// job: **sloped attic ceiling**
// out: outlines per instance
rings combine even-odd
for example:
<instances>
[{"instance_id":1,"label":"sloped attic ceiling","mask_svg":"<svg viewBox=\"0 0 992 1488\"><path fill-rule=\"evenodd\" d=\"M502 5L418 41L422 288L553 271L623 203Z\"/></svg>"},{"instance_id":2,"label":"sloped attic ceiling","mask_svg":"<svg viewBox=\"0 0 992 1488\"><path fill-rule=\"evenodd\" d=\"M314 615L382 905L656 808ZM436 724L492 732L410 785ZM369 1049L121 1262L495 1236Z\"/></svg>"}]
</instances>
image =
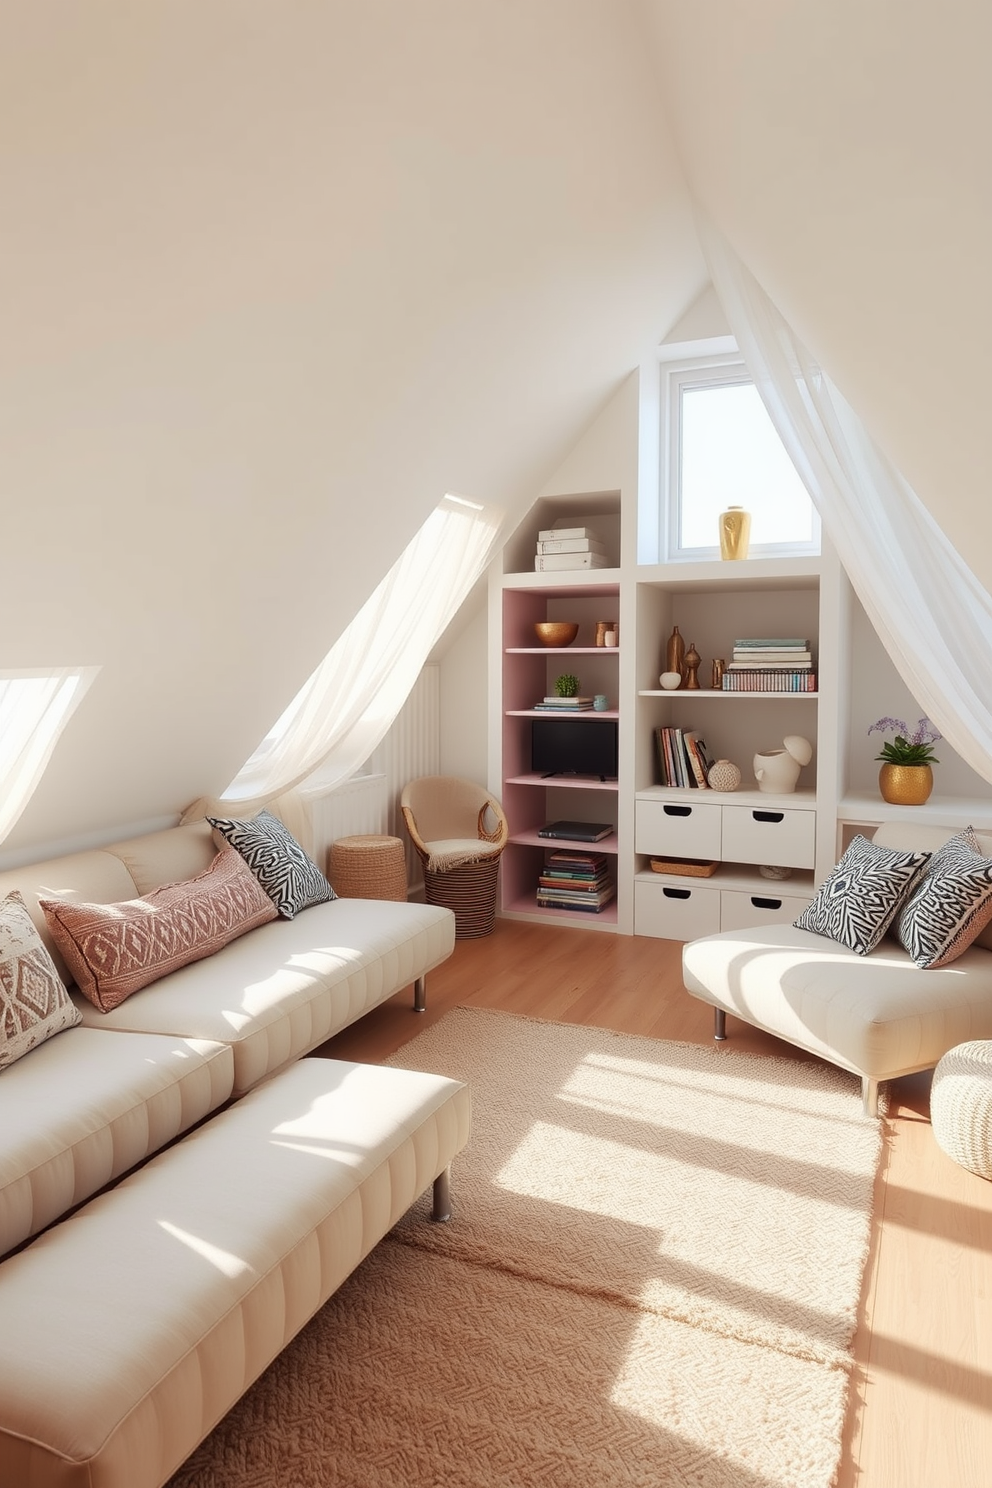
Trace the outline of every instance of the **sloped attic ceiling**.
<instances>
[{"instance_id":1,"label":"sloped attic ceiling","mask_svg":"<svg viewBox=\"0 0 992 1488\"><path fill-rule=\"evenodd\" d=\"M292 0L287 5L227 0L94 0L80 8L39 0L0 7L0 189L4 205L0 468L5 544L0 667L94 664L102 669L4 851L131 829L223 788L446 489L510 505L529 498L609 393L695 297L705 279L688 205L645 51L642 13L622 0Z\"/></svg>"},{"instance_id":2,"label":"sloped attic ceiling","mask_svg":"<svg viewBox=\"0 0 992 1488\"><path fill-rule=\"evenodd\" d=\"M691 190L847 397L988 589L992 587L992 450L987 435L992 378L988 349L992 327L992 98L987 76L992 44L992 9L987 0L870 0L836 0L817 5L785 0L711 0L696 6L680 0L644 0L644 14L655 35L659 83Z\"/></svg>"}]
</instances>

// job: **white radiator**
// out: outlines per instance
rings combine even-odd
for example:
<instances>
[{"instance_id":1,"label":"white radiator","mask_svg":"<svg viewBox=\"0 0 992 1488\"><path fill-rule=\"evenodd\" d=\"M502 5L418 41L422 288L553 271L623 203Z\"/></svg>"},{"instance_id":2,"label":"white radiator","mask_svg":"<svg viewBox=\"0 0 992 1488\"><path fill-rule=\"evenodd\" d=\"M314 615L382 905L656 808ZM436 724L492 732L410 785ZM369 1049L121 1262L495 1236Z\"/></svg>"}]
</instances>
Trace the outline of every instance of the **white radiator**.
<instances>
[{"instance_id":1,"label":"white radiator","mask_svg":"<svg viewBox=\"0 0 992 1488\"><path fill-rule=\"evenodd\" d=\"M388 793L386 777L381 773L356 776L326 791L308 790L305 796L311 817L315 860L326 869L328 848L336 838L352 835L381 834L391 830L388 825Z\"/></svg>"},{"instance_id":2,"label":"white radiator","mask_svg":"<svg viewBox=\"0 0 992 1488\"><path fill-rule=\"evenodd\" d=\"M311 816L315 860L326 868L328 848L336 838L349 835L388 834L402 839L406 855L408 884L417 896L422 892L422 872L403 822L399 802L401 790L413 778L440 773L439 666L432 664L425 666L408 699L385 738L367 762L364 773L323 791L317 782L303 789Z\"/></svg>"},{"instance_id":3,"label":"white radiator","mask_svg":"<svg viewBox=\"0 0 992 1488\"><path fill-rule=\"evenodd\" d=\"M384 775L387 781L387 831L403 841L406 855L408 883L414 893L422 893L422 875L420 863L407 834L400 809L399 798L403 787L412 779L440 773L439 665L432 663L424 667L411 693L388 733L368 762L368 768Z\"/></svg>"}]
</instances>

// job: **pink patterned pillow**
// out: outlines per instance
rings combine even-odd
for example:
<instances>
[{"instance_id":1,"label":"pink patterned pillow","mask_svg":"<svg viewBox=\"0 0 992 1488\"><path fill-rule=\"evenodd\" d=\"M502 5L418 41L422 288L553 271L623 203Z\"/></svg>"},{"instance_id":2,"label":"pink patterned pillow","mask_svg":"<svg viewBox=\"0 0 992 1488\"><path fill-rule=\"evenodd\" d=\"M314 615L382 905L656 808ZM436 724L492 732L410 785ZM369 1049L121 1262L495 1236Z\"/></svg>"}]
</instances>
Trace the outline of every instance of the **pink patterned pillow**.
<instances>
[{"instance_id":1,"label":"pink patterned pillow","mask_svg":"<svg viewBox=\"0 0 992 1488\"><path fill-rule=\"evenodd\" d=\"M107 905L45 899L39 901L54 939L83 995L103 1012L111 1011L137 990L187 964L211 955L229 942L277 916L276 908L235 849L222 849L208 869L192 880L162 886L140 899Z\"/></svg>"}]
</instances>

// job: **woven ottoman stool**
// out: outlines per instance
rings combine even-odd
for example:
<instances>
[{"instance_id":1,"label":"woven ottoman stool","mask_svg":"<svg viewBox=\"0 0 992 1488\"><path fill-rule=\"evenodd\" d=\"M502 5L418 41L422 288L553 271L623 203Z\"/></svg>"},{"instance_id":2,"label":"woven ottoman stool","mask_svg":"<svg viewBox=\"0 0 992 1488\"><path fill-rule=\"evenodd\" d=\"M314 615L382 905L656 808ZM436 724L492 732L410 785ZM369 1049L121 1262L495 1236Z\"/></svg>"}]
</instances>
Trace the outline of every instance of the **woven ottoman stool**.
<instances>
[{"instance_id":1,"label":"woven ottoman stool","mask_svg":"<svg viewBox=\"0 0 992 1488\"><path fill-rule=\"evenodd\" d=\"M408 898L405 856L402 841L393 836L369 834L347 836L336 839L329 850L328 877L336 893L341 897L404 901Z\"/></svg>"},{"instance_id":2,"label":"woven ottoman stool","mask_svg":"<svg viewBox=\"0 0 992 1488\"><path fill-rule=\"evenodd\" d=\"M937 1063L932 1081L930 1102L932 1126L935 1138L943 1151L961 1166L983 1178L992 1180L992 1040L973 1040L961 1044L948 1051Z\"/></svg>"},{"instance_id":3,"label":"woven ottoman stool","mask_svg":"<svg viewBox=\"0 0 992 1488\"><path fill-rule=\"evenodd\" d=\"M434 1219L448 1218L448 1167L468 1139L471 1117L470 1087L439 1075L313 1058L301 1060L263 1084L0 1265L0 1483L6 1488L159 1488L421 1193L434 1186Z\"/></svg>"}]
</instances>

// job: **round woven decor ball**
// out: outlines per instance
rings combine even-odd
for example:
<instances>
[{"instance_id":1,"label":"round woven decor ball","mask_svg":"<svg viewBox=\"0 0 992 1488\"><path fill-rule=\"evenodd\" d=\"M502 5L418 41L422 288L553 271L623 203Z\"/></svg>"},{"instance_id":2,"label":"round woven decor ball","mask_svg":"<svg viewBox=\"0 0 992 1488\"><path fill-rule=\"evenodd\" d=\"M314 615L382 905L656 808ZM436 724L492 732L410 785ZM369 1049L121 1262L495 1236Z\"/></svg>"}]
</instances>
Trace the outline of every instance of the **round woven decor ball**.
<instances>
[{"instance_id":1,"label":"round woven decor ball","mask_svg":"<svg viewBox=\"0 0 992 1488\"><path fill-rule=\"evenodd\" d=\"M722 759L717 761L711 766L707 778L709 786L716 791L729 792L735 791L741 783L742 776L739 768L729 760Z\"/></svg>"},{"instance_id":2,"label":"round woven decor ball","mask_svg":"<svg viewBox=\"0 0 992 1488\"><path fill-rule=\"evenodd\" d=\"M975 1040L956 1046L940 1059L934 1072L930 1096L931 1119L934 1136L943 1151L963 1167L983 1178L992 1180L992 1040Z\"/></svg>"}]
</instances>

